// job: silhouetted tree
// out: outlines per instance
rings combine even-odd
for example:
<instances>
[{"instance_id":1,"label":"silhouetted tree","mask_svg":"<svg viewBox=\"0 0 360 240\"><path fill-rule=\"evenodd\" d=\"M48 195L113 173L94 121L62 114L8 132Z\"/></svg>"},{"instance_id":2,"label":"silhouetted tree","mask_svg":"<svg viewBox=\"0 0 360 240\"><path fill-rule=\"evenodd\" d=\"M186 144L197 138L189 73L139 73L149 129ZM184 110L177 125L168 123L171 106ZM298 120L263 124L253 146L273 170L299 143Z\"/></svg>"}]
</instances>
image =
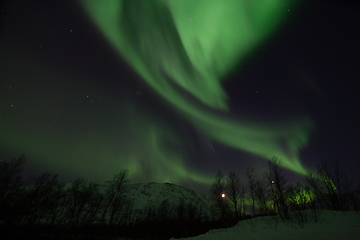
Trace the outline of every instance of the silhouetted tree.
<instances>
[{"instance_id":1,"label":"silhouetted tree","mask_svg":"<svg viewBox=\"0 0 360 240\"><path fill-rule=\"evenodd\" d=\"M25 157L26 156L22 155L20 157L16 159L16 158L11 159L9 162L0 160L0 192L2 197L4 197L8 190L10 190L18 187L22 185L21 171L23 170L23 166L25 163Z\"/></svg>"},{"instance_id":2,"label":"silhouetted tree","mask_svg":"<svg viewBox=\"0 0 360 240\"><path fill-rule=\"evenodd\" d=\"M318 204L320 208L325 209L329 208L328 207L327 198L326 200L325 192L322 186L321 187L321 182L317 176L313 173L312 172L308 172L306 176L306 181L307 183L310 187L315 195L315 199L313 201L314 208Z\"/></svg>"},{"instance_id":3,"label":"silhouetted tree","mask_svg":"<svg viewBox=\"0 0 360 240\"><path fill-rule=\"evenodd\" d=\"M348 177L340 165L338 161L334 161L333 164L334 182L336 186L337 193L339 206L339 209L344 210L350 210L350 199L353 191L352 190L352 182Z\"/></svg>"},{"instance_id":4,"label":"silhouetted tree","mask_svg":"<svg viewBox=\"0 0 360 240\"><path fill-rule=\"evenodd\" d=\"M297 183L292 189L291 193L287 195L290 201L289 206L290 213L292 218L302 227L304 223L309 221L310 219L306 211L303 211L309 208L310 201L312 200L310 190L308 186L305 186L299 183ZM314 211L313 211L315 219L316 217L316 212Z\"/></svg>"},{"instance_id":5,"label":"silhouetted tree","mask_svg":"<svg viewBox=\"0 0 360 240\"><path fill-rule=\"evenodd\" d=\"M68 228L75 231L75 237L78 233L79 227L91 223L95 220L94 216L97 212L93 210L97 209L97 204L92 204L98 201L99 193L99 185L95 183L86 183L82 178L78 178L73 182L68 190L66 190L66 204L67 210L65 213L65 223Z\"/></svg>"},{"instance_id":6,"label":"silhouetted tree","mask_svg":"<svg viewBox=\"0 0 360 240\"><path fill-rule=\"evenodd\" d=\"M233 205L236 218L240 217L239 216L238 211L238 201L240 196L241 186L240 180L234 172L230 172L228 179L227 177L226 194L228 198L232 204Z\"/></svg>"},{"instance_id":7,"label":"silhouetted tree","mask_svg":"<svg viewBox=\"0 0 360 240\"><path fill-rule=\"evenodd\" d=\"M254 172L254 168L252 167L247 167L247 170L246 175L248 179L248 187L250 195L251 201L252 201L251 210L252 215L255 215L255 196L256 178L257 178Z\"/></svg>"},{"instance_id":8,"label":"silhouetted tree","mask_svg":"<svg viewBox=\"0 0 360 240\"><path fill-rule=\"evenodd\" d=\"M11 224L15 223L16 219L21 218L22 213L24 210L20 204L24 193L24 189L19 187L23 184L21 174L23 167L25 163L25 156L21 155L18 159L14 158L9 161L0 161L0 221L4 221L5 224Z\"/></svg>"},{"instance_id":9,"label":"silhouetted tree","mask_svg":"<svg viewBox=\"0 0 360 240\"><path fill-rule=\"evenodd\" d=\"M217 174L216 174L214 182L211 187L210 192L215 204L215 208L219 211L222 218L225 219L226 215L227 206L226 205L225 198L224 200L225 195L222 194L225 194L225 177L221 170L218 170Z\"/></svg>"},{"instance_id":10,"label":"silhouetted tree","mask_svg":"<svg viewBox=\"0 0 360 240\"><path fill-rule=\"evenodd\" d=\"M260 214L265 215L266 215L270 212L269 211L267 204L268 198L264 180L263 179L261 180L256 180L254 186L255 184L254 190L254 194L257 200L259 207Z\"/></svg>"},{"instance_id":11,"label":"silhouetted tree","mask_svg":"<svg viewBox=\"0 0 360 240\"><path fill-rule=\"evenodd\" d=\"M108 217L108 225L116 224L121 221L121 217L122 211L125 206L126 200L126 194L128 190L129 183L130 181L128 177L128 170L123 170L114 176L113 180L107 182L107 187L105 195L105 205L103 211L102 222L105 222Z\"/></svg>"},{"instance_id":12,"label":"silhouetted tree","mask_svg":"<svg viewBox=\"0 0 360 240\"><path fill-rule=\"evenodd\" d=\"M48 224L51 218L51 214L55 211L58 205L59 195L58 191L59 191L61 187L58 181L58 174L44 173L32 179L29 182L33 184L26 187L26 192L25 199L22 201L25 203L27 211L27 216L23 218L23 224L34 225L44 223Z\"/></svg>"},{"instance_id":13,"label":"silhouetted tree","mask_svg":"<svg viewBox=\"0 0 360 240\"><path fill-rule=\"evenodd\" d=\"M281 217L287 219L289 219L289 215L288 208L286 202L288 195L291 193L292 187L289 183L287 178L284 175L282 171L281 165L281 161L278 157L274 157L269 161L268 166L269 171L267 175L267 177L270 188L275 201L275 204L277 207Z\"/></svg>"},{"instance_id":14,"label":"silhouetted tree","mask_svg":"<svg viewBox=\"0 0 360 240\"><path fill-rule=\"evenodd\" d=\"M329 168L326 161L325 161L317 165L317 170L316 174L309 172L306 177L307 182L315 194L318 202L321 208L325 209L334 210L349 210L353 197L354 192L351 187L352 185L352 181L350 181L338 162L336 160L332 165L332 169Z\"/></svg>"},{"instance_id":15,"label":"silhouetted tree","mask_svg":"<svg viewBox=\"0 0 360 240\"><path fill-rule=\"evenodd\" d=\"M239 216L246 215L246 207L245 200L246 190L245 186L242 185L240 192L239 201L240 204L239 209Z\"/></svg>"},{"instance_id":16,"label":"silhouetted tree","mask_svg":"<svg viewBox=\"0 0 360 240\"><path fill-rule=\"evenodd\" d=\"M331 173L330 169L329 169L326 161L325 160L322 164L318 164L317 169L317 174L321 182L323 189L323 193L325 196L325 198L328 208L332 210L340 210L340 203L337 194L337 189L333 181L334 177Z\"/></svg>"}]
</instances>

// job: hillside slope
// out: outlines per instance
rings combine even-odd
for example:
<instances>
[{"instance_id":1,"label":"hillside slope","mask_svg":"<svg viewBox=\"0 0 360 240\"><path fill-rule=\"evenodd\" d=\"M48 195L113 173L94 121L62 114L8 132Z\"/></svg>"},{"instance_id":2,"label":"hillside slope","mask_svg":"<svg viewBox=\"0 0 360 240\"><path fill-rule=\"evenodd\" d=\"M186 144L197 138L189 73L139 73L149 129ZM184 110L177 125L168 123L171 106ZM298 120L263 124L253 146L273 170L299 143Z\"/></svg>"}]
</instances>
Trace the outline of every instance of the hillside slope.
<instances>
[{"instance_id":1,"label":"hillside slope","mask_svg":"<svg viewBox=\"0 0 360 240\"><path fill-rule=\"evenodd\" d=\"M144 219L146 211L151 208L154 211L160 211L159 208L167 208L162 210L166 212L168 218L176 218L183 207L184 214L191 208L195 209L202 217L207 216L211 217L211 200L210 196L196 192L192 190L170 183L159 183L152 182L148 183L140 183L130 184L127 196L129 200L133 203L133 209L135 214L138 213L136 217L138 219Z\"/></svg>"}]
</instances>

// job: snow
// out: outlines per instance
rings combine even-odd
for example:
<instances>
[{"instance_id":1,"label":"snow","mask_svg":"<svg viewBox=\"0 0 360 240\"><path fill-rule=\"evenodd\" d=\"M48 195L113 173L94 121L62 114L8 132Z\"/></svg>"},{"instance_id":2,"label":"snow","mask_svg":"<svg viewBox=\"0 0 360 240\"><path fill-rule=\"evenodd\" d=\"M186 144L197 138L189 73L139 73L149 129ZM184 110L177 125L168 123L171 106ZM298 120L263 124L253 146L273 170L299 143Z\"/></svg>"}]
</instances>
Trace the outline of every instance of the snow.
<instances>
[{"instance_id":1,"label":"snow","mask_svg":"<svg viewBox=\"0 0 360 240\"><path fill-rule=\"evenodd\" d=\"M233 240L293 240L342 240L360 240L360 212L352 212L330 211L327 210L322 212L316 223L312 220L306 223L302 227L295 223L287 223L280 221L276 221L274 216L261 217L240 221L238 224L231 228L225 229L212 230L203 235L185 239L191 239L198 240L202 239L207 240L226 240L224 239ZM275 230L275 223L278 222L278 223Z\"/></svg>"}]
</instances>

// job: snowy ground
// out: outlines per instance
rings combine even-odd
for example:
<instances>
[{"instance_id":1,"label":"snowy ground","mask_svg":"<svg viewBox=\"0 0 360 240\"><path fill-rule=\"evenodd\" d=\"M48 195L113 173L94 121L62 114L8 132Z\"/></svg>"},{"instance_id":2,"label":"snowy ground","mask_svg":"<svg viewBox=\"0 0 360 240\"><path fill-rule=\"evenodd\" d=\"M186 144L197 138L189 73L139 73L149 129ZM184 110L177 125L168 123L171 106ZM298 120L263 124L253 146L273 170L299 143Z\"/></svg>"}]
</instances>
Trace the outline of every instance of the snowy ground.
<instances>
[{"instance_id":1,"label":"snowy ground","mask_svg":"<svg viewBox=\"0 0 360 240\"><path fill-rule=\"evenodd\" d=\"M209 240L223 240L227 239L246 240L340 240L360 240L360 212L347 212L323 211L315 224L313 220L306 223L302 227L295 223L286 223L274 220L274 217L260 217L246 220L240 222L232 228L215 230L212 230L207 233L190 239L198 240L202 239ZM276 226L274 224L278 222Z\"/></svg>"}]
</instances>

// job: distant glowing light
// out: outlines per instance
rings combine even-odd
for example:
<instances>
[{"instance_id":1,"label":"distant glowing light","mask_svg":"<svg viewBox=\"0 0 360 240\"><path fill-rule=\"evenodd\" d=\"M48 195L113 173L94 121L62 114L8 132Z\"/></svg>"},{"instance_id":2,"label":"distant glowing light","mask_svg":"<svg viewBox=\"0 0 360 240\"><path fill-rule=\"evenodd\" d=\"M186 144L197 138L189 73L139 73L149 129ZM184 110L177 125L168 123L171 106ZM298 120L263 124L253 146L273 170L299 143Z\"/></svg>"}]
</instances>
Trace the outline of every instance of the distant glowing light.
<instances>
[{"instance_id":1,"label":"distant glowing light","mask_svg":"<svg viewBox=\"0 0 360 240\"><path fill-rule=\"evenodd\" d=\"M225 194L224 193L220 196L223 198L225 198Z\"/></svg>"}]
</instances>

